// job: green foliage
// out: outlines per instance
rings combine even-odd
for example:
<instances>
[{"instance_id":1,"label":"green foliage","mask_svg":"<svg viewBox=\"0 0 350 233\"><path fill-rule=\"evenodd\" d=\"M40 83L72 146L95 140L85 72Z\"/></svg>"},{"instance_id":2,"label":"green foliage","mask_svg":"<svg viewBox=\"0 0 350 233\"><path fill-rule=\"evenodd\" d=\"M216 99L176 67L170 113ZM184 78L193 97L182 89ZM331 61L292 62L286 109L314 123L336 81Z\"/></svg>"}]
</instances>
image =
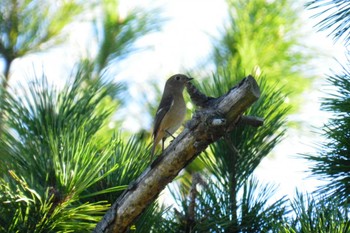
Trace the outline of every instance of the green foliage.
<instances>
[{"instance_id":1,"label":"green foliage","mask_svg":"<svg viewBox=\"0 0 350 233\"><path fill-rule=\"evenodd\" d=\"M0 232L84 232L92 230L111 204L126 187L130 183L138 177L148 164L149 159L147 155L148 148L145 143L132 138L128 140L123 139L120 135L116 135L108 141L101 134L115 109L115 105L106 105L105 100L121 92L122 86L106 81L102 78L92 80L89 72L85 73L85 66L80 66L72 80L60 91L46 81L46 77L39 78L27 88L23 87L18 90L8 93L5 103L5 115L6 123L0 143L0 155L2 162L0 166ZM150 223L160 216L164 208L153 205L136 225L136 229L149 229L154 226Z\"/></svg>"},{"instance_id":2,"label":"green foliage","mask_svg":"<svg viewBox=\"0 0 350 233\"><path fill-rule=\"evenodd\" d=\"M156 9L146 11L143 9L135 9L127 14L126 16L121 16L118 11L119 1L115 0L103 0L101 2L103 14L102 18L102 22L99 22L99 19L96 19L95 27L96 35L99 45L98 54L95 61L97 70L100 71L108 65L110 61L119 60L126 57L135 49L134 45L136 40L150 32L158 30L162 21L155 17L159 15ZM99 25L99 23L103 24Z\"/></svg>"},{"instance_id":3,"label":"green foliage","mask_svg":"<svg viewBox=\"0 0 350 233\"><path fill-rule=\"evenodd\" d=\"M237 203L241 203L241 213L238 215L242 217L240 228L242 228L242 232L256 232L261 231L263 232L274 231L280 227L283 223L283 217L287 213L285 205L286 201L287 200L283 197L276 201L272 201L273 194L277 191L277 187L270 185L265 185L259 184L258 180L254 178L250 178L245 182L243 189L242 201Z\"/></svg>"},{"instance_id":4,"label":"green foliage","mask_svg":"<svg viewBox=\"0 0 350 233\"><path fill-rule=\"evenodd\" d=\"M259 99L252 107L247 110L245 114L264 118L264 126L256 128L244 125L236 127L233 131L223 139L211 145L210 150L211 153L201 156L210 172L219 179L235 179L237 183L237 190L245 183L247 179L253 172L263 158L268 155L271 151L280 141L284 133L285 117L289 109L284 102L286 97L275 87L270 87L263 78L260 83L261 95ZM237 82L240 78L227 75L214 77L211 85L204 84L201 89L205 89L209 86L216 90L218 95L225 93L229 90L223 90L223 86L229 87L233 80ZM212 93L208 88L205 93ZM217 92L221 89L222 93ZM224 85L222 83L229 83Z\"/></svg>"},{"instance_id":5,"label":"green foliage","mask_svg":"<svg viewBox=\"0 0 350 233\"><path fill-rule=\"evenodd\" d=\"M39 0L35 1L27 0L22 1L14 0L4 0L0 2L0 55L5 59L6 63L11 63L14 59L36 51L42 50L45 46L54 45L63 40L59 36L63 28L69 24L75 17L83 11L84 6L83 2L73 0L67 1L55 1Z\"/></svg>"},{"instance_id":6,"label":"green foliage","mask_svg":"<svg viewBox=\"0 0 350 233\"><path fill-rule=\"evenodd\" d=\"M348 67L343 66L341 71L334 72L327 80L331 87L328 93L328 97L323 99L322 106L323 110L328 111L333 114L323 128L323 135L326 139L320 147L317 155L304 155L306 159L312 162L310 169L314 176L326 182L326 184L320 186L316 192L320 198L325 199L316 203L308 201L308 207L304 206L301 198L300 204L294 206L297 214L297 229L305 229L304 232L350 232L349 210L350 180L349 178L350 172L350 84L349 79L350 75ZM320 30L331 30L330 35L333 35L335 40L344 39L346 45L348 45L350 36L348 24L349 18L349 5L347 1L328 1L321 0L317 1L310 1L307 5L310 10L320 10L314 17L325 16L318 24Z\"/></svg>"},{"instance_id":7,"label":"green foliage","mask_svg":"<svg viewBox=\"0 0 350 233\"><path fill-rule=\"evenodd\" d=\"M121 192L119 192L123 189L116 190L112 187L120 186L121 185L126 188L133 181L144 171L149 164L149 154L146 143L143 141L136 140L134 136L125 142L121 136L117 141L121 142L113 150L113 156L108 163L105 163L103 168L99 172L105 173L110 170L112 170L116 163L120 166L114 172L109 174L103 179L97 182L86 190L86 194L81 197L85 200L93 201L106 200L110 203L113 203Z\"/></svg>"},{"instance_id":8,"label":"green foliage","mask_svg":"<svg viewBox=\"0 0 350 233\"><path fill-rule=\"evenodd\" d=\"M193 196L187 194L182 192L172 194L177 198L176 200L181 209L165 217L167 222L175 232L267 232L270 230L279 228L282 223L283 217L286 212L284 205L286 200L282 198L274 202L269 201L276 189L272 186L259 184L255 178L250 179L244 184L243 193L242 191L234 204L232 201L232 193L229 186L225 183L214 178L207 177L204 184L196 192L195 200L192 200ZM191 220L190 209L194 207L194 215Z\"/></svg>"},{"instance_id":9,"label":"green foliage","mask_svg":"<svg viewBox=\"0 0 350 233\"><path fill-rule=\"evenodd\" d=\"M306 155L305 158L313 162L311 169L312 173L320 179L328 181L327 184L319 188L319 192L322 196L326 196L330 199L336 199L344 203L349 203L350 201L350 151L350 80L350 72L343 66L343 72L329 77L328 82L337 89L330 93L329 92L329 97L324 99L322 105L323 109L334 114L324 128L324 135L328 141L320 148L318 155Z\"/></svg>"},{"instance_id":10,"label":"green foliage","mask_svg":"<svg viewBox=\"0 0 350 233\"><path fill-rule=\"evenodd\" d=\"M350 12L350 7L347 1L343 0L316 0L312 1L309 1L306 5L309 10L320 11L316 13L315 12L314 17L318 17L321 16L325 18L318 23L319 30L324 31L329 30L331 31L329 35L332 35L335 41L343 39L346 45L348 45L350 41L350 29L348 25L348 20Z\"/></svg>"},{"instance_id":11,"label":"green foliage","mask_svg":"<svg viewBox=\"0 0 350 233\"><path fill-rule=\"evenodd\" d=\"M0 199L1 203L0 232L83 232L87 229L91 229L103 213L109 207L105 202L93 203L86 203L82 204L72 200L68 197L62 201L56 192L52 187L48 188L44 193L39 193L29 187L25 179L17 176L14 171L10 171L8 177L0 180L0 188L1 192Z\"/></svg>"},{"instance_id":12,"label":"green foliage","mask_svg":"<svg viewBox=\"0 0 350 233\"><path fill-rule=\"evenodd\" d=\"M107 163L111 162L114 156L114 151L122 144L121 140L113 140L102 146L96 135L113 111L105 105L104 109L99 108L105 98L108 98L110 93L116 93L120 91L120 86L98 80L92 85L85 86L83 71L78 70L76 76L60 91L49 85L45 77L32 83L27 90L21 88L19 96L14 92L8 94L5 104L5 110L8 129L3 132L0 153L2 160L0 167L2 192L1 197L0 219L4 232L25 229L35 232L64 231L71 231L91 229L108 207L107 201L97 201L93 203L81 202L80 197L87 188L99 182L118 169L119 163L114 163L105 169ZM109 191L117 191L126 187L114 185Z\"/></svg>"},{"instance_id":13,"label":"green foliage","mask_svg":"<svg viewBox=\"0 0 350 233\"><path fill-rule=\"evenodd\" d=\"M316 199L309 195L302 195L301 193L297 193L297 197L295 199L292 203L292 207L294 216L289 219L289 223L286 227L281 228L279 232L284 233L294 233L299 232L308 233L312 233L316 232L321 233L346 233L350 231L350 222L348 210L346 206L339 205L338 199L328 200Z\"/></svg>"},{"instance_id":14,"label":"green foliage","mask_svg":"<svg viewBox=\"0 0 350 233\"><path fill-rule=\"evenodd\" d=\"M165 208L165 207L160 205L158 202L155 202L150 205L140 217L136 221L134 226L132 226L130 232L145 233L153 232L155 233L159 232L160 233L166 232L163 227L164 227L164 223L165 222L161 221L164 214L166 214L169 210L169 208ZM169 232L174 232L173 229L169 229L168 228Z\"/></svg>"},{"instance_id":15,"label":"green foliage","mask_svg":"<svg viewBox=\"0 0 350 233\"><path fill-rule=\"evenodd\" d=\"M301 74L310 57L306 53L307 49L301 44L300 39L302 36L297 32L300 25L298 12L302 11L293 0L272 1L260 0L227 0L229 11L229 16L227 24L221 31L220 38L214 40L214 47L213 60L217 69L215 73L220 75L222 71L234 73L238 71L243 71L243 73L250 73L257 77L263 74L267 76L267 82L271 85L277 84L277 88L284 88L290 93L289 97L293 99L293 104L297 103L296 98L299 94L309 86L311 79L305 79L305 74Z\"/></svg>"},{"instance_id":16,"label":"green foliage","mask_svg":"<svg viewBox=\"0 0 350 233\"><path fill-rule=\"evenodd\" d=\"M12 62L17 58L22 57L30 53L36 52L60 43L63 39L60 35L65 27L72 22L74 18L82 12L86 4L83 2L73 0L65 1L61 0L57 1L53 0L35 0L37 1L25 0L21 1L15 0L4 0L0 2L0 55L4 60L4 74L0 76L1 87L0 94L0 134L3 126L3 104L2 102L5 98L5 92L7 88L10 77L10 70Z\"/></svg>"},{"instance_id":17,"label":"green foliage","mask_svg":"<svg viewBox=\"0 0 350 233\"><path fill-rule=\"evenodd\" d=\"M107 64L124 58L136 49L135 43L141 36L158 29L161 21L156 19L155 11L134 10L123 17L119 15L118 0L107 0L96 5L79 1L4 1L0 2L0 55L5 59L5 75L1 86L0 127L0 157L2 162L0 166L0 232L83 232L90 231L115 199L144 169L148 165L147 148L145 143L135 138L127 139L109 127L110 123L118 126L112 117L122 102L119 95L126 87L107 80ZM27 87L24 83L20 89L7 90L10 65L14 59L58 44L63 38L62 32L65 26L76 19L77 15L93 10L95 6L101 7L101 18L94 19L95 35L99 48L95 59L86 59L80 62L70 79L62 90L48 84L47 77L38 78ZM162 207L154 205L136 225L138 229L146 229L157 215L150 214L156 211L160 215Z\"/></svg>"}]
</instances>

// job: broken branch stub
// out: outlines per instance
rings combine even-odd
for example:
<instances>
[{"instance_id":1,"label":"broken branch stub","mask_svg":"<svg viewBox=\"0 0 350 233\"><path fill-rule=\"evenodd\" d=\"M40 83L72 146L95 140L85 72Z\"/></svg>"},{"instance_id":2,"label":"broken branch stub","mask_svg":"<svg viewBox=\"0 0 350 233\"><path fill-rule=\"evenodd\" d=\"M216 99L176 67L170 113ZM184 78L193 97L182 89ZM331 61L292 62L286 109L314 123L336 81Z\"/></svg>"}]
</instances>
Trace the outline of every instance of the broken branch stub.
<instances>
[{"instance_id":1,"label":"broken branch stub","mask_svg":"<svg viewBox=\"0 0 350 233\"><path fill-rule=\"evenodd\" d=\"M97 225L94 232L115 232L117 233L126 232L130 226L152 201L154 201L167 184L171 182L185 166L204 150L213 142L216 141L234 128L237 123L242 122L242 113L249 107L260 97L260 90L255 80L252 76L248 76L224 95L218 98L208 97L198 91L192 84L188 84L187 89L194 103L202 107L196 112L183 131L143 173L137 180L130 184L128 188L116 201ZM262 119L257 119L255 123L260 121Z\"/></svg>"}]
</instances>

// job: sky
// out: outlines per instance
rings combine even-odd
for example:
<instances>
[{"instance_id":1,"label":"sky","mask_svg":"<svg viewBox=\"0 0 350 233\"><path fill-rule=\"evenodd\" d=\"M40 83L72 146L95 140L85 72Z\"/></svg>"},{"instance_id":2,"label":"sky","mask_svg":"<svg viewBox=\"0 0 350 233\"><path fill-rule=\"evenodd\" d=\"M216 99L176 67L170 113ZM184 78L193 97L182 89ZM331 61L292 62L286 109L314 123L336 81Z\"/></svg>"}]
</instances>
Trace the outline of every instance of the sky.
<instances>
[{"instance_id":1,"label":"sky","mask_svg":"<svg viewBox=\"0 0 350 233\"><path fill-rule=\"evenodd\" d=\"M127 81L130 87L129 99L138 98L140 91L145 91L145 84L151 80L157 80L161 89L170 75L195 66L202 60L206 58L210 52L211 45L210 36L217 36L220 28L226 16L226 6L224 0L171 0L164 1L158 0L153 1L149 0L142 1L138 0L121 0L121 13L126 12L134 7L162 6L162 15L168 19L161 32L147 36L138 42L142 46L151 46L148 50L135 54L130 58L123 61L117 67L120 71L115 78L118 81ZM303 191L312 191L320 183L314 179L307 178L308 174L304 172L307 168L307 162L299 158L300 154L315 153L316 144L321 140L317 131L327 119L328 114L320 111L320 99L327 88L324 80L325 74L330 74L330 68L338 69L334 58L344 61L344 48L339 44L334 44L325 32L318 32L314 26L318 20L310 19L312 13L306 11L301 14L306 23L300 28L308 34L308 39L304 42L325 54L319 56L314 62L314 68L319 77L311 89L305 93L305 102L299 113L290 116L290 120L303 122L300 128L288 130L285 140L274 150L273 154L262 161L255 173L258 178L264 182L271 182L279 185L279 194L292 196L296 188ZM72 32L67 40L67 47L54 49L44 54L35 54L16 60L13 65L13 78L10 83L21 82L33 72L33 66L38 74L42 68L50 79L58 85L65 83L61 77L67 76L67 72L78 57L87 52L82 49L77 49L89 41L82 37L84 30L89 30L87 25L72 25ZM129 115L134 115L136 119L132 117L126 118L123 128L136 132L141 126L151 130L151 119L138 119L144 109L137 107L137 101L131 102L127 110ZM154 98L150 92L150 99ZM60 63L63 59L66 63Z\"/></svg>"}]
</instances>

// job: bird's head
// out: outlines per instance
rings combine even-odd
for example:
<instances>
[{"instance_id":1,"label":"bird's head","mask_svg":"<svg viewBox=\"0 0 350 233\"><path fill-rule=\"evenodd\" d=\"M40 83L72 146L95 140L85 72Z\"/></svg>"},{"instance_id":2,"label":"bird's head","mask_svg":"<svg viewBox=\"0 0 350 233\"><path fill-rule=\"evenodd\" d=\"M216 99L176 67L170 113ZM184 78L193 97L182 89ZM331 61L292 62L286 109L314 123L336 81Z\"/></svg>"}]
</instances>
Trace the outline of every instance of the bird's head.
<instances>
[{"instance_id":1,"label":"bird's head","mask_svg":"<svg viewBox=\"0 0 350 233\"><path fill-rule=\"evenodd\" d=\"M186 83L193 79L194 78L190 78L183 74L175 74L168 79L166 83L166 87L168 87L174 90L178 90L182 91L184 88Z\"/></svg>"}]
</instances>

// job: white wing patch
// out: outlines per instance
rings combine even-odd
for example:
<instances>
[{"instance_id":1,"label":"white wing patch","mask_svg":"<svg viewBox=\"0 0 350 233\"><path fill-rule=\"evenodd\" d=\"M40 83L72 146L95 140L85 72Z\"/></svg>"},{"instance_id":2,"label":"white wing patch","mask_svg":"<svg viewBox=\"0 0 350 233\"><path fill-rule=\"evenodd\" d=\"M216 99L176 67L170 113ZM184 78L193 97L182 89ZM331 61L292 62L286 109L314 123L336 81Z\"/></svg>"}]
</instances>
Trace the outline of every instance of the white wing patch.
<instances>
[{"instance_id":1,"label":"white wing patch","mask_svg":"<svg viewBox=\"0 0 350 233\"><path fill-rule=\"evenodd\" d=\"M161 112L165 110L167 108L162 107L164 108L160 108L156 113L157 116L160 112ZM172 100L171 104L169 109L171 109L171 108L174 104L174 100Z\"/></svg>"}]
</instances>

